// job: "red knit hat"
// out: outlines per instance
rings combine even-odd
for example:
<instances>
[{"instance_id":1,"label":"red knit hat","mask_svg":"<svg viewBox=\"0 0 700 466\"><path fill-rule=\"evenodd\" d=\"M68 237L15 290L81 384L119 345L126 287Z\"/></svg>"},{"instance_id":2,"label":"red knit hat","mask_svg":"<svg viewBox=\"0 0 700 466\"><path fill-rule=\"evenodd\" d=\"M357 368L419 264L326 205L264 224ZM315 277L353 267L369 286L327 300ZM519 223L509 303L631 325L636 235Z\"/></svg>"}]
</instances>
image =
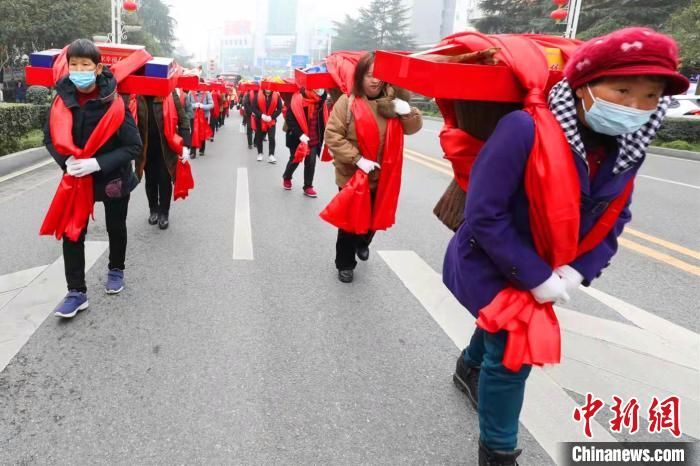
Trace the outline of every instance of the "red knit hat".
<instances>
[{"instance_id":1,"label":"red knit hat","mask_svg":"<svg viewBox=\"0 0 700 466\"><path fill-rule=\"evenodd\" d=\"M667 84L664 95L683 94L689 87L689 80L677 71L679 58L676 42L670 37L647 28L633 27L619 30L604 36L590 40L579 47L566 65L564 73L572 88L576 89L598 78L610 76L627 76L654 75L666 78Z\"/></svg>"}]
</instances>

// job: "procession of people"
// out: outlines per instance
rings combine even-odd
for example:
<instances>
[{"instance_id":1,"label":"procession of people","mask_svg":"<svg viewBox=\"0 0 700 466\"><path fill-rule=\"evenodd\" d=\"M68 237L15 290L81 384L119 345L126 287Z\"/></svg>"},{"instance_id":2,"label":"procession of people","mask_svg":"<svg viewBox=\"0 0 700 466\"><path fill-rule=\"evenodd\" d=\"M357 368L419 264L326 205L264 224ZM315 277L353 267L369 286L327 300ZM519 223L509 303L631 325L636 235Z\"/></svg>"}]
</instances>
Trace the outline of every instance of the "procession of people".
<instances>
[{"instance_id":1,"label":"procession of people","mask_svg":"<svg viewBox=\"0 0 700 466\"><path fill-rule=\"evenodd\" d=\"M510 68L524 90L524 99L502 113L483 135L464 127L464 107L440 105L446 124L439 137L447 158L452 164L460 218L444 257L443 279L447 288L478 321L469 344L457 358L453 379L479 413L478 465L518 465L518 427L527 378L533 366L559 363L559 328L528 316L545 315L556 324L553 305L567 303L580 286L589 286L615 258L619 236L630 219L634 180L669 108L669 96L686 91L689 82L678 70L678 49L673 39L650 29L629 27L581 44L553 38L526 36L486 36L473 31L452 36L445 41L499 60ZM317 228L336 228L335 254L329 243L318 250L334 262L339 282L351 284L359 261L368 261L373 237L394 227L401 196L404 138L420 131L424 122L407 89L375 75L377 56L373 50L358 56L340 95L331 100L330 88L299 85L293 92L275 90L275 85L260 83L224 88L198 77L199 85L161 95L124 95L117 97L121 68L103 64L100 49L87 39L74 40L64 51L66 74L58 81L45 132L45 145L63 172L60 185L40 232L61 239L68 293L55 310L55 316L68 319L89 307L85 277L85 240L94 202L103 202L110 245L105 293L118 295L126 286L127 237L126 221L131 194L144 179L150 215L145 221L163 231L170 227L171 202L194 189L190 166L198 156L211 157L211 145L223 143L217 134L238 126L248 151L230 154L234 158L253 158L271 172L270 189L294 190L296 169L303 164L301 194L313 200L319 196L314 181L317 170L332 170L319 160L332 161L336 186L327 205L318 204ZM566 61L561 79L553 85L542 47L558 47ZM283 166L274 169L278 131L283 131L290 157ZM188 215L185 203L177 208L178 215ZM526 336L516 332L517 323L526 327ZM236 124L225 126L226 119L236 117Z\"/></svg>"}]
</instances>

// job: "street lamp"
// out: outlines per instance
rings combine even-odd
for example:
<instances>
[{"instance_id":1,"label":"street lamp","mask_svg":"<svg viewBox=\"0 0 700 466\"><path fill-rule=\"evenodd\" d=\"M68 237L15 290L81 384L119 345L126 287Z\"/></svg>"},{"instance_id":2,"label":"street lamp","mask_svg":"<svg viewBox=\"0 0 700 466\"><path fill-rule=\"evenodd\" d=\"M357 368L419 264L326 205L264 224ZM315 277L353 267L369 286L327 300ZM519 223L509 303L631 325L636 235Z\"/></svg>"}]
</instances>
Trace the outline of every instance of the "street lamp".
<instances>
[{"instance_id":1,"label":"street lamp","mask_svg":"<svg viewBox=\"0 0 700 466\"><path fill-rule=\"evenodd\" d=\"M122 10L129 12L135 12L138 8L138 4L132 0L110 0L111 22L111 31L108 35L109 42L120 43L127 38L126 32L136 30L131 26L123 26L122 23L121 16Z\"/></svg>"}]
</instances>

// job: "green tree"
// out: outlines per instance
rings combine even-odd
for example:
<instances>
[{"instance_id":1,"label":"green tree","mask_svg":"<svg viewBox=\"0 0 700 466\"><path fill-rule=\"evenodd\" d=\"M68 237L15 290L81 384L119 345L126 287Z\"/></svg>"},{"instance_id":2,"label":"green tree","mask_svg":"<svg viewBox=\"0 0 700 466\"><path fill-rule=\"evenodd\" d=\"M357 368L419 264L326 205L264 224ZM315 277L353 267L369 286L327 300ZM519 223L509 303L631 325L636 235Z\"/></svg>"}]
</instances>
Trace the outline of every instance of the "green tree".
<instances>
[{"instance_id":1,"label":"green tree","mask_svg":"<svg viewBox=\"0 0 700 466\"><path fill-rule=\"evenodd\" d=\"M673 12L688 5L691 0L583 0L577 36L583 39L602 35L627 26L646 26L658 29L662 28ZM560 34L565 31L565 23L558 24L550 18L550 13L556 8L551 0L483 0L480 5L486 16L477 22L477 28L484 33L537 33Z\"/></svg>"},{"instance_id":2,"label":"green tree","mask_svg":"<svg viewBox=\"0 0 700 466\"><path fill-rule=\"evenodd\" d=\"M174 49L175 36L174 31L176 22L170 15L169 7L160 0L143 0L140 7L136 13L128 14L125 19L125 23L131 25L138 25L142 27L140 31L128 32L126 42L134 44L144 45L153 56L172 56Z\"/></svg>"},{"instance_id":3,"label":"green tree","mask_svg":"<svg viewBox=\"0 0 700 466\"><path fill-rule=\"evenodd\" d=\"M394 50L412 50L415 46L415 42L409 30L410 16L410 9L404 5L403 0L373 0L367 8L361 8L357 19L347 15L343 21L334 23L336 31L333 43L334 50L373 50L377 49Z\"/></svg>"},{"instance_id":4,"label":"green tree","mask_svg":"<svg viewBox=\"0 0 700 466\"><path fill-rule=\"evenodd\" d=\"M682 71L691 74L700 73L700 0L692 0L689 6L680 9L671 16L666 24L665 31L674 37L678 43L681 51L682 65Z\"/></svg>"}]
</instances>

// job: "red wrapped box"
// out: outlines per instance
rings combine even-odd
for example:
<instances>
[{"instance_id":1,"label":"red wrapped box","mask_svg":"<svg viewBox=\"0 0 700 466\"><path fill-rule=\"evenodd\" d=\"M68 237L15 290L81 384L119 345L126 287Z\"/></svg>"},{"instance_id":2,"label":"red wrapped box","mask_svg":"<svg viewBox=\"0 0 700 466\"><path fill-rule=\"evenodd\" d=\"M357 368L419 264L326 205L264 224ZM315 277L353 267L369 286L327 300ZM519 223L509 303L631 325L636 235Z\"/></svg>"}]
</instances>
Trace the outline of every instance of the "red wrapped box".
<instances>
[{"instance_id":1,"label":"red wrapped box","mask_svg":"<svg viewBox=\"0 0 700 466\"><path fill-rule=\"evenodd\" d=\"M25 81L28 86L39 85L37 86L54 87L53 74L53 68L44 68L40 67L26 66L25 69Z\"/></svg>"},{"instance_id":2,"label":"red wrapped box","mask_svg":"<svg viewBox=\"0 0 700 466\"><path fill-rule=\"evenodd\" d=\"M418 54L411 55L377 50L373 76L419 94L434 98L504 102L522 102L525 96L525 92L509 68L504 65L490 65L451 63L438 63L422 57ZM442 53L446 52L461 53L466 51L462 46L448 45L425 53ZM562 71L552 70L550 74L550 86L562 79Z\"/></svg>"},{"instance_id":3,"label":"red wrapped box","mask_svg":"<svg viewBox=\"0 0 700 466\"><path fill-rule=\"evenodd\" d=\"M177 80L176 87L185 90L196 90L199 85L199 80L198 76L192 75L180 75Z\"/></svg>"},{"instance_id":4,"label":"red wrapped box","mask_svg":"<svg viewBox=\"0 0 700 466\"><path fill-rule=\"evenodd\" d=\"M338 85L333 78L330 73L326 72L312 73L307 73L300 69L295 69L295 79L297 86L306 88L307 89L328 89L337 88Z\"/></svg>"},{"instance_id":5,"label":"red wrapped box","mask_svg":"<svg viewBox=\"0 0 700 466\"><path fill-rule=\"evenodd\" d=\"M285 79L283 83L276 82L272 81L263 80L260 85L261 89L266 90L270 90L275 91L281 93L294 93L300 90L296 83L290 80Z\"/></svg>"},{"instance_id":6,"label":"red wrapped box","mask_svg":"<svg viewBox=\"0 0 700 466\"><path fill-rule=\"evenodd\" d=\"M130 75L121 82L118 87L118 92L124 94L132 94L164 97L170 94L176 88L178 81L178 75L174 74L169 78L157 78L135 75Z\"/></svg>"},{"instance_id":7,"label":"red wrapped box","mask_svg":"<svg viewBox=\"0 0 700 466\"><path fill-rule=\"evenodd\" d=\"M145 47L141 45L118 44L112 43L96 43L95 45L99 48L101 55L101 60L103 64L108 65L115 63L128 56L132 53L137 50L145 49Z\"/></svg>"}]
</instances>

